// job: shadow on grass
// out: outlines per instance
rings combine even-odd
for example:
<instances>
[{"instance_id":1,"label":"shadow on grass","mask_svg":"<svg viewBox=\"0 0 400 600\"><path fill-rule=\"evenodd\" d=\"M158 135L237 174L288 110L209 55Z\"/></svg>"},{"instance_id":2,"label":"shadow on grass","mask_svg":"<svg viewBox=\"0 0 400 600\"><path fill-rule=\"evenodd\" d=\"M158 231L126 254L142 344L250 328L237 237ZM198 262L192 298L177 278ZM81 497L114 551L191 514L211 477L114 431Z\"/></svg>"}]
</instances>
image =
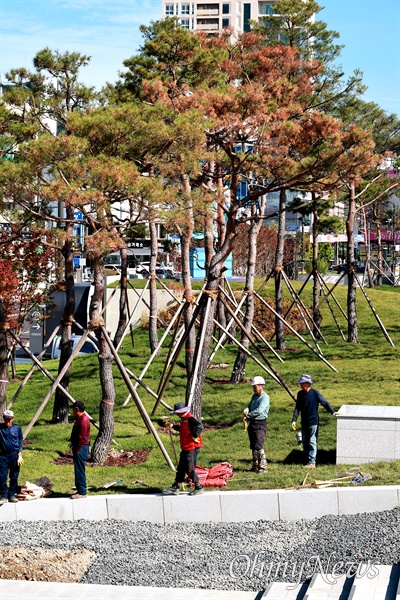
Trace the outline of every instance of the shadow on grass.
<instances>
[{"instance_id":1,"label":"shadow on grass","mask_svg":"<svg viewBox=\"0 0 400 600\"><path fill-rule=\"evenodd\" d=\"M320 449L322 450L318 450L317 457L317 464L322 466L323 465L332 465L336 464L336 450L324 450ZM294 464L304 465L304 455L302 449L293 449L287 456L283 461L276 461L282 464Z\"/></svg>"}]
</instances>

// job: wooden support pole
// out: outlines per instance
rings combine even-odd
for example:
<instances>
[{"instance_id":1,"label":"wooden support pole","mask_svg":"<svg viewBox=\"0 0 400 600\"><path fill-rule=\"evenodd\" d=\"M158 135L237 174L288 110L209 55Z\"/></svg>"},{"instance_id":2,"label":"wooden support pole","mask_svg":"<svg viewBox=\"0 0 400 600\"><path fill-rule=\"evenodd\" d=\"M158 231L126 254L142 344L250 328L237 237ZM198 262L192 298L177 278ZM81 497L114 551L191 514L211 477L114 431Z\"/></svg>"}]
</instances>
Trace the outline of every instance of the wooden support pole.
<instances>
[{"instance_id":1,"label":"wooden support pole","mask_svg":"<svg viewBox=\"0 0 400 600\"><path fill-rule=\"evenodd\" d=\"M284 361L279 355L276 351L271 345L264 337L258 329L252 324L251 330L256 333L256 335L268 348L281 363L284 363ZM244 316L243 311L241 310L235 310L235 315L239 312L242 317ZM233 321L233 319L232 318L227 327L228 331ZM237 305L235 298L233 297L234 298L230 300ZM245 295L248 292L244 292ZM241 301L240 306L240 308L242 303ZM246 296L243 297L246 298Z\"/></svg>"},{"instance_id":2,"label":"wooden support pole","mask_svg":"<svg viewBox=\"0 0 400 600\"><path fill-rule=\"evenodd\" d=\"M217 321L216 325L223 331L223 334L218 341L208 360L208 365L210 365L219 348L223 345L227 337L226 330L228 332L234 321L232 317L231 318L227 325L225 331L222 327ZM236 305L235 314L237 314L240 310L247 297L246 292L244 292L243 296L239 304Z\"/></svg>"},{"instance_id":3,"label":"wooden support pole","mask_svg":"<svg viewBox=\"0 0 400 600\"><path fill-rule=\"evenodd\" d=\"M105 327L101 324L101 329L105 339L107 342L122 376L132 396L144 422L153 435L169 467L174 471L176 470L159 436L152 422L131 381L115 347L112 342Z\"/></svg>"},{"instance_id":4,"label":"wooden support pole","mask_svg":"<svg viewBox=\"0 0 400 600\"><path fill-rule=\"evenodd\" d=\"M193 372L192 383L187 404L190 408L192 402L195 390L197 383L197 376L202 355L204 342L205 337L206 327L203 327L202 330L198 346L197 359L196 363L195 363ZM204 323L208 323L208 317L210 310L212 300L211 296L208 296L206 306L205 315L203 319Z\"/></svg>"},{"instance_id":5,"label":"wooden support pole","mask_svg":"<svg viewBox=\"0 0 400 600\"><path fill-rule=\"evenodd\" d=\"M158 353L164 341L173 325L175 321L180 315L184 307L184 304L181 304L173 317L158 344L156 348L140 374L138 380L135 384L135 390L140 383L148 369L155 357ZM127 405L132 395L129 394L123 404L123 407ZM154 398L159 396L153 392ZM179 324L179 318L178 321Z\"/></svg>"},{"instance_id":6,"label":"wooden support pole","mask_svg":"<svg viewBox=\"0 0 400 600\"><path fill-rule=\"evenodd\" d=\"M309 314L307 309L304 304L297 295L294 289L291 285L289 280L283 270L282 272L282 276L301 316L305 325L317 348L322 355L321 349L313 332L306 317L308 318L321 336L321 338L325 341L319 328L312 318Z\"/></svg>"},{"instance_id":7,"label":"wooden support pole","mask_svg":"<svg viewBox=\"0 0 400 600\"><path fill-rule=\"evenodd\" d=\"M22 381L12 398L10 402L7 406L7 409L10 409L30 378L37 367L35 363L33 363L30 369ZM53 331L37 358L38 361L42 361L41 360L45 354L46 350L52 343L61 325L58 325Z\"/></svg>"},{"instance_id":8,"label":"wooden support pole","mask_svg":"<svg viewBox=\"0 0 400 600\"><path fill-rule=\"evenodd\" d=\"M162 388L165 375L166 372L169 364L170 364L170 358L173 352L173 345L175 341L177 332L179 326L180 320L180 318L179 318L174 329L173 336L170 344L168 350L168 354L166 360L164 361L163 370L160 377L159 385L157 390L157 394L159 397L159 392ZM181 311L180 313L179 317L180 315L181 317Z\"/></svg>"},{"instance_id":9,"label":"wooden support pole","mask_svg":"<svg viewBox=\"0 0 400 600\"><path fill-rule=\"evenodd\" d=\"M262 303L290 329L300 340L330 368L335 372L338 372L336 368L332 365L320 354L292 327L289 323L284 320L282 316L277 313L264 299L255 292L256 295Z\"/></svg>"},{"instance_id":10,"label":"wooden support pole","mask_svg":"<svg viewBox=\"0 0 400 600\"><path fill-rule=\"evenodd\" d=\"M183 346L190 331L194 325L196 321L198 315L200 311L200 303L195 308L193 313L192 318L187 329L184 334L181 338L175 350L175 353L168 372L164 379L163 384L159 392L159 396L152 411L151 415L153 416L160 402L168 382L171 376L176 363L179 357L180 352Z\"/></svg>"},{"instance_id":11,"label":"wooden support pole","mask_svg":"<svg viewBox=\"0 0 400 600\"><path fill-rule=\"evenodd\" d=\"M275 269L272 269L265 279L264 281L261 285L258 290L258 294L260 293L267 283L272 276L275 272Z\"/></svg>"},{"instance_id":12,"label":"wooden support pole","mask_svg":"<svg viewBox=\"0 0 400 600\"><path fill-rule=\"evenodd\" d=\"M309 273L306 279L303 283L298 293L299 297L308 282L311 276L311 273ZM293 300L292 302L287 310L283 316L283 317L285 320L291 311L295 303ZM271 335L270 340L273 340L275 336L275 330L274 333Z\"/></svg>"},{"instance_id":13,"label":"wooden support pole","mask_svg":"<svg viewBox=\"0 0 400 600\"><path fill-rule=\"evenodd\" d=\"M185 333L185 325L182 325L178 332L176 336L176 345L169 356L167 361L167 365L169 366L175 355L176 350L179 345L180 342L182 337ZM195 308L199 305L202 296L204 292L204 285L202 289L196 298L194 304Z\"/></svg>"},{"instance_id":14,"label":"wooden support pole","mask_svg":"<svg viewBox=\"0 0 400 600\"><path fill-rule=\"evenodd\" d=\"M377 321L379 326L387 341L389 342L392 347L396 347L395 346L389 335L380 318L372 304L372 303L367 295L363 286L359 280L356 274L354 272L355 279L359 286L371 310Z\"/></svg>"},{"instance_id":15,"label":"wooden support pole","mask_svg":"<svg viewBox=\"0 0 400 600\"><path fill-rule=\"evenodd\" d=\"M143 303L150 312L150 306L148 302L142 297L143 295L143 293L141 293L141 299ZM128 282L131 288L136 294L138 297L139 295L139 293L129 280L128 281ZM165 327L165 325L164 324L158 316L157 315L157 320L164 329ZM145 288L149 284L150 280L150 279L147 280ZM134 311L133 314L134 316Z\"/></svg>"},{"instance_id":16,"label":"wooden support pole","mask_svg":"<svg viewBox=\"0 0 400 600\"><path fill-rule=\"evenodd\" d=\"M240 321L234 314L233 310L229 307L226 301L221 297L221 300L224 305L242 331L243 331L248 338L250 342L258 353L267 364L269 368L274 374L276 379L279 383L288 393L295 401L296 397L289 387L284 381L280 375L262 352L258 347L252 335L247 332L246 331L243 325ZM224 293L224 292L220 286L220 290Z\"/></svg>"},{"instance_id":17,"label":"wooden support pole","mask_svg":"<svg viewBox=\"0 0 400 600\"><path fill-rule=\"evenodd\" d=\"M341 275L338 280L333 286L333 287L329 289L328 286L326 286L329 291L328 296L331 295L333 296L333 292L347 273L344 271ZM347 314L346 317L348 320ZM322 303L321 301L320 306Z\"/></svg>"},{"instance_id":18,"label":"wooden support pole","mask_svg":"<svg viewBox=\"0 0 400 600\"><path fill-rule=\"evenodd\" d=\"M61 325L61 324L56 327L47 341L39 355L33 359L33 363L29 371L11 400L8 409L12 406L19 394L30 378L37 367L44 375L48 377L54 382L55 378L45 369L40 368L37 364L38 360L40 362L44 355L46 350L52 343ZM105 311L113 296L118 288L118 285L113 291L102 310L101 315ZM92 340L97 346L98 344L97 338L89 333L88 338ZM74 325L84 332L85 330L79 323L74 320ZM31 353L26 352L25 346L22 346L28 356L32 357ZM65 395L69 396L61 385L60 385ZM69 399L74 403L75 401L72 396Z\"/></svg>"},{"instance_id":19,"label":"wooden support pole","mask_svg":"<svg viewBox=\"0 0 400 600\"><path fill-rule=\"evenodd\" d=\"M331 289L330 290L323 278L320 275L320 280L323 286L327 291L323 299L320 303L320 307L324 301L328 302L329 298L331 295L335 303L339 309L344 318L348 321L348 316L338 301L333 293L334 287L336 287L336 285Z\"/></svg>"},{"instance_id":20,"label":"wooden support pole","mask_svg":"<svg viewBox=\"0 0 400 600\"><path fill-rule=\"evenodd\" d=\"M320 284L322 292L325 298L330 311L333 319L344 342L346 339L343 331L338 320L331 304L329 300L330 299L326 297L326 292L324 288L323 281L323 280L320 275L319 273L318 275Z\"/></svg>"},{"instance_id":21,"label":"wooden support pole","mask_svg":"<svg viewBox=\"0 0 400 600\"><path fill-rule=\"evenodd\" d=\"M37 367L41 370L43 374L47 376L50 380L54 382L52 387L33 418L23 433L24 440L32 428L46 405L49 399L54 392L54 390L58 387L62 390L65 396L69 399L72 404L75 404L75 400L72 396L60 383L61 378L64 376L64 369L69 367L68 361L56 379L53 376L42 364L33 353L26 349L29 356L35 363ZM10 330L9 333L22 348L22 343L16 335ZM82 345L78 344L70 358L72 361L76 351L79 350ZM89 415L88 416L94 426L99 429L98 423ZM85 337L82 346L83 344L86 338Z\"/></svg>"},{"instance_id":22,"label":"wooden support pole","mask_svg":"<svg viewBox=\"0 0 400 600\"><path fill-rule=\"evenodd\" d=\"M292 296L292 301L289 307L284 314L283 317L286 320L296 302L293 298L293 294L291 294ZM297 295L299 297L311 277L312 273L309 273L306 279L303 283ZM276 332L274 331L270 338L271 342L274 339ZM284 273L283 269L282 271L282 275Z\"/></svg>"},{"instance_id":23,"label":"wooden support pole","mask_svg":"<svg viewBox=\"0 0 400 600\"><path fill-rule=\"evenodd\" d=\"M264 371L273 379L280 385L280 382L278 378L276 378L275 374L271 371L260 361L244 346L226 329L221 326L221 330L225 332L228 338L234 343L243 351ZM215 318L213 322L216 322ZM293 397L294 401L296 399Z\"/></svg>"},{"instance_id":24,"label":"wooden support pole","mask_svg":"<svg viewBox=\"0 0 400 600\"><path fill-rule=\"evenodd\" d=\"M139 297L126 325L125 329L117 346L117 351L119 350L123 342L123 340L126 335L129 328L130 327L136 312L136 310L141 300L142 301L143 300L143 296L149 284L149 280L148 279Z\"/></svg>"}]
</instances>

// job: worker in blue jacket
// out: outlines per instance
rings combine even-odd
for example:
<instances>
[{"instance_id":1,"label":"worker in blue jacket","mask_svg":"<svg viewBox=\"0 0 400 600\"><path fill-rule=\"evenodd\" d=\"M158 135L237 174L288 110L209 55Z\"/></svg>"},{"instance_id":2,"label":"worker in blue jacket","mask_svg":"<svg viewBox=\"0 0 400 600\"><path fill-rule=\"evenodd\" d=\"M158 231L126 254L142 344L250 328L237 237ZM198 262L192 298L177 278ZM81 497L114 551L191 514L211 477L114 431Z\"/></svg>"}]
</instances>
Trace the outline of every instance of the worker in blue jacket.
<instances>
[{"instance_id":1,"label":"worker in blue jacket","mask_svg":"<svg viewBox=\"0 0 400 600\"><path fill-rule=\"evenodd\" d=\"M22 462L23 434L20 426L14 423L14 412L6 409L3 413L3 423L0 424L0 505L9 502L19 502L15 495L18 491L18 479L20 468ZM7 480L9 474L9 487L7 487Z\"/></svg>"},{"instance_id":2,"label":"worker in blue jacket","mask_svg":"<svg viewBox=\"0 0 400 600\"><path fill-rule=\"evenodd\" d=\"M301 419L302 437L304 456L304 463L307 468L315 468L316 464L317 446L319 422L318 407L320 403L328 412L335 416L339 415L331 405L318 390L312 388L313 381L310 375L304 373L298 381L301 388L297 395L296 404L292 420L292 429L296 431L296 422L299 414L301 413Z\"/></svg>"}]
</instances>

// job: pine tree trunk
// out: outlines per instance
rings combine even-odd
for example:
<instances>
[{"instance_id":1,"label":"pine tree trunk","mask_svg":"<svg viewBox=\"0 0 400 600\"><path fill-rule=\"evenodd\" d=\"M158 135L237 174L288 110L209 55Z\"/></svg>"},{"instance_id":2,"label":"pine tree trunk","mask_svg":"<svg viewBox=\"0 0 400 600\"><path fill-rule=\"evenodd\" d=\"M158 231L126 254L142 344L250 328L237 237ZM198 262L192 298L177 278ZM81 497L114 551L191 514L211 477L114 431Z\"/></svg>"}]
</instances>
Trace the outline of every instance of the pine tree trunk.
<instances>
[{"instance_id":1,"label":"pine tree trunk","mask_svg":"<svg viewBox=\"0 0 400 600\"><path fill-rule=\"evenodd\" d=\"M150 281L149 285L150 303L149 326L149 341L151 354L156 350L158 344L157 321L158 310L157 301L157 286L155 277L158 248L157 228L153 219L150 219L149 224L151 249L150 262Z\"/></svg>"},{"instance_id":2,"label":"pine tree trunk","mask_svg":"<svg viewBox=\"0 0 400 600\"><path fill-rule=\"evenodd\" d=\"M380 226L378 222L377 237L377 257L378 255L377 264L378 269L377 278L377 286L381 286L382 284L383 279L382 275L383 265L382 239Z\"/></svg>"},{"instance_id":3,"label":"pine tree trunk","mask_svg":"<svg viewBox=\"0 0 400 600\"><path fill-rule=\"evenodd\" d=\"M8 386L8 345L6 327L6 317L2 302L0 301L0 415L1 421L3 412L6 408L6 402Z\"/></svg>"},{"instance_id":4,"label":"pine tree trunk","mask_svg":"<svg viewBox=\"0 0 400 600\"><path fill-rule=\"evenodd\" d=\"M207 370L209 353L213 332L214 326L213 322L215 315L217 304L219 283L224 262L232 250L235 234L232 230L226 237L224 246L217 252L213 256L207 276L207 280L204 292L200 302L201 310L199 319L200 323L197 334L196 346L194 356L194 367L198 366L194 390L193 400L191 406L192 412L197 419L201 418L202 406L202 390ZM193 385L194 375L194 370L188 378L186 393L186 402L188 402L188 397ZM206 319L206 308L209 303L208 317ZM200 348L200 341L203 337L203 344Z\"/></svg>"},{"instance_id":5,"label":"pine tree trunk","mask_svg":"<svg viewBox=\"0 0 400 600\"><path fill-rule=\"evenodd\" d=\"M120 249L121 263L120 295L119 304L119 320L117 328L114 339L114 343L115 347L117 347L126 329L127 324L128 320L127 312L127 302L128 304L127 295L127 249L125 248Z\"/></svg>"},{"instance_id":6,"label":"pine tree trunk","mask_svg":"<svg viewBox=\"0 0 400 600\"><path fill-rule=\"evenodd\" d=\"M255 209L252 206L252 219L248 234L248 255L246 276L245 289L247 293L243 323L246 333L251 334L252 325L253 325L255 309L254 300L254 284L257 253L257 239L262 223L262 218L256 219ZM244 350L238 348L233 370L231 376L230 383L241 383L244 379L246 366L248 355ZM242 346L247 349L249 348L249 339L243 332L241 342ZM265 205L265 199L262 199L260 207L260 213L259 217L262 217Z\"/></svg>"},{"instance_id":7,"label":"pine tree trunk","mask_svg":"<svg viewBox=\"0 0 400 600\"><path fill-rule=\"evenodd\" d=\"M102 258L96 258L93 265L94 273L94 292L91 301L89 315L90 313L90 324L93 328L96 334L98 340L99 350L98 358L99 362L99 375L102 393L102 398L100 403L99 418L99 429L98 434L92 448L92 460L94 463L101 464L106 460L113 437L114 429L114 416L113 411L115 399L115 391L112 370L112 353L100 329L95 327L97 319L102 320L100 316L104 294L104 279Z\"/></svg>"},{"instance_id":8,"label":"pine tree trunk","mask_svg":"<svg viewBox=\"0 0 400 600\"><path fill-rule=\"evenodd\" d=\"M354 225L356 206L354 184L350 184L348 219L346 220L347 244L348 285L347 301L348 317L348 342L353 343L357 343L358 339L358 328L356 306L356 283L354 270L355 264L354 241Z\"/></svg>"},{"instance_id":9,"label":"pine tree trunk","mask_svg":"<svg viewBox=\"0 0 400 600\"><path fill-rule=\"evenodd\" d=\"M11 351L10 360L11 376L13 380L15 380L17 376L16 365L16 344L14 343L12 348Z\"/></svg>"},{"instance_id":10,"label":"pine tree trunk","mask_svg":"<svg viewBox=\"0 0 400 600\"><path fill-rule=\"evenodd\" d=\"M73 223L69 222L66 227L67 237L62 250L64 261L65 283L65 295L66 299L65 303L61 333L61 339L60 348L61 350L58 369L58 374L62 370L72 354L71 341L73 320L75 311L75 296L73 246ZM54 400L52 418L53 422L67 424L69 416L69 403L68 399L63 392L60 387L57 387ZM60 381L61 386L68 391L71 372L72 368L72 363ZM66 218L73 221L74 211L73 207L66 206Z\"/></svg>"},{"instance_id":11,"label":"pine tree trunk","mask_svg":"<svg viewBox=\"0 0 400 600\"><path fill-rule=\"evenodd\" d=\"M190 271L190 242L192 234L192 230L189 233L181 234L181 250L182 272L182 281L184 286L184 290L185 299L189 301L184 310L184 320L185 332L187 330L192 318L193 310L193 306L192 302L193 296ZM193 327L187 336L185 344L186 354L185 364L188 379L192 372L195 343L195 327Z\"/></svg>"},{"instance_id":12,"label":"pine tree trunk","mask_svg":"<svg viewBox=\"0 0 400 600\"><path fill-rule=\"evenodd\" d=\"M283 302L281 269L283 268L284 250L284 239L286 219L286 214L285 210L286 206L286 190L280 190L279 212L280 210L278 229L276 254L275 255L275 296L276 312L281 316L283 316ZM284 328L282 320L275 316L276 349L284 351L286 349L286 345Z\"/></svg>"},{"instance_id":13,"label":"pine tree trunk","mask_svg":"<svg viewBox=\"0 0 400 600\"><path fill-rule=\"evenodd\" d=\"M313 327L313 334L316 339L320 339L320 334L318 330L322 321L322 316L319 307L319 297L320 285L318 279L318 243L319 221L319 217L315 193L312 193L313 203L313 244L312 251L313 249L312 263L313 285L313 320L315 324Z\"/></svg>"}]
</instances>

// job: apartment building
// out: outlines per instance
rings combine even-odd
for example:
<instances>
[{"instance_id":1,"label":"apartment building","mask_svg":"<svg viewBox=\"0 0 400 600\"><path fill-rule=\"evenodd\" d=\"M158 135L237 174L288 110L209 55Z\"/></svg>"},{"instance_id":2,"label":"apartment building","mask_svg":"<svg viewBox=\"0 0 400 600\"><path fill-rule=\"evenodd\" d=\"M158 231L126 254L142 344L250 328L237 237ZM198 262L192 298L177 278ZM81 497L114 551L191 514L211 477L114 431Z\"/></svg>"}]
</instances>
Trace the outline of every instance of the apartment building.
<instances>
[{"instance_id":1,"label":"apartment building","mask_svg":"<svg viewBox=\"0 0 400 600\"><path fill-rule=\"evenodd\" d=\"M263 0L242 0L197 1L179 0L181 1L162 0L162 14L163 18L172 17L177 17L181 23L182 27L194 31L203 31L210 35L216 35L223 29L229 26L233 28L234 34L238 35L244 31L250 31L250 21L256 21L265 16L273 13L274 0L267 1Z\"/></svg>"}]
</instances>

